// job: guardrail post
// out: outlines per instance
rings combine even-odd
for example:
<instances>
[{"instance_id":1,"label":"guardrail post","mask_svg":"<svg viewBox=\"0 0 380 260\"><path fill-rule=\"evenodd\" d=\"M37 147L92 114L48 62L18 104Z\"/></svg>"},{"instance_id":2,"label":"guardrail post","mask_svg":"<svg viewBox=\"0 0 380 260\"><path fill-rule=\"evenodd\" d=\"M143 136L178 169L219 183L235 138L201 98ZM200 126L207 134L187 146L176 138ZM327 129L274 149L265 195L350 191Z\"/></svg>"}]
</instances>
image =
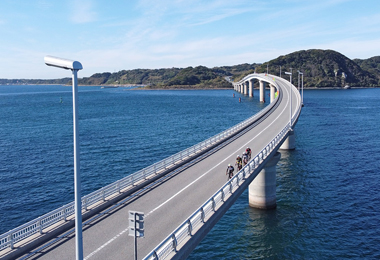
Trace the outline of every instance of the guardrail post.
<instances>
[{"instance_id":1,"label":"guardrail post","mask_svg":"<svg viewBox=\"0 0 380 260\"><path fill-rule=\"evenodd\" d=\"M206 222L204 221L205 217L205 215L203 207L200 209L201 213L201 217L202 223Z\"/></svg>"},{"instance_id":2,"label":"guardrail post","mask_svg":"<svg viewBox=\"0 0 380 260\"><path fill-rule=\"evenodd\" d=\"M188 219L187 223L188 221L188 232L191 237L192 235L192 225L190 219Z\"/></svg>"},{"instance_id":3,"label":"guardrail post","mask_svg":"<svg viewBox=\"0 0 380 260\"><path fill-rule=\"evenodd\" d=\"M8 237L10 247L13 251L14 248L13 235L13 234L12 232Z\"/></svg>"},{"instance_id":4,"label":"guardrail post","mask_svg":"<svg viewBox=\"0 0 380 260\"><path fill-rule=\"evenodd\" d=\"M156 251L153 252L154 259L160 260L159 259L159 258Z\"/></svg>"},{"instance_id":5,"label":"guardrail post","mask_svg":"<svg viewBox=\"0 0 380 260\"><path fill-rule=\"evenodd\" d=\"M105 191L103 187L102 192L102 199L104 203L105 200Z\"/></svg>"},{"instance_id":6,"label":"guardrail post","mask_svg":"<svg viewBox=\"0 0 380 260\"><path fill-rule=\"evenodd\" d=\"M61 213L64 221L66 221L66 208L63 208L62 211L62 213Z\"/></svg>"},{"instance_id":7,"label":"guardrail post","mask_svg":"<svg viewBox=\"0 0 380 260\"><path fill-rule=\"evenodd\" d=\"M38 221L39 229L39 233L42 234L42 222L40 217Z\"/></svg>"},{"instance_id":8,"label":"guardrail post","mask_svg":"<svg viewBox=\"0 0 380 260\"><path fill-rule=\"evenodd\" d=\"M223 187L221 191L222 193L221 198L224 203L225 195Z\"/></svg>"},{"instance_id":9,"label":"guardrail post","mask_svg":"<svg viewBox=\"0 0 380 260\"><path fill-rule=\"evenodd\" d=\"M232 187L233 189L232 185L232 181L230 180L229 184L230 188L230 190L229 188L231 195L232 193Z\"/></svg>"},{"instance_id":10,"label":"guardrail post","mask_svg":"<svg viewBox=\"0 0 380 260\"><path fill-rule=\"evenodd\" d=\"M177 240L175 236L175 234L172 235L173 245L174 251L177 252Z\"/></svg>"},{"instance_id":11,"label":"guardrail post","mask_svg":"<svg viewBox=\"0 0 380 260\"><path fill-rule=\"evenodd\" d=\"M215 211L216 205L214 197L212 199L212 208L215 213Z\"/></svg>"}]
</instances>

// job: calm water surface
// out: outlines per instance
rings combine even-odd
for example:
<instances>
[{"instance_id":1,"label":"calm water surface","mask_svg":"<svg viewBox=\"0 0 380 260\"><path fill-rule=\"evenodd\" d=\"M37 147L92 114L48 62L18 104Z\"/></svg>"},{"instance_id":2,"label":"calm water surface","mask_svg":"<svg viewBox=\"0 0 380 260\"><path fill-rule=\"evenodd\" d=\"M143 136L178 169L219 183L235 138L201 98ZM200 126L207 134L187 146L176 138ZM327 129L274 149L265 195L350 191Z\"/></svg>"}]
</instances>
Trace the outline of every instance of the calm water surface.
<instances>
[{"instance_id":1,"label":"calm water surface","mask_svg":"<svg viewBox=\"0 0 380 260\"><path fill-rule=\"evenodd\" d=\"M248 206L248 192L246 191L211 231L192 254L189 259L380 259L380 99L380 89L353 89L348 91L342 90L306 90L304 100L305 106L295 130L296 134L296 151L281 151L282 157L277 168L277 209L269 211L253 209Z\"/></svg>"},{"instance_id":2,"label":"calm water surface","mask_svg":"<svg viewBox=\"0 0 380 260\"><path fill-rule=\"evenodd\" d=\"M283 153L277 168L277 209L269 211L256 210L248 206L247 191L243 194L191 255L188 259L380 259L380 204L379 200L380 166L380 89L304 91L304 107L296 129L297 150ZM242 103L238 102L239 93L232 99L233 90L171 91L127 91L123 88L105 89L98 87L79 87L79 122L81 157L82 195L89 193L155 162L214 135L247 118L267 105L258 103L258 92L253 99L242 96ZM73 168L72 109L71 88L63 86L0 86L0 189L0 234L5 232L73 200Z\"/></svg>"}]
</instances>

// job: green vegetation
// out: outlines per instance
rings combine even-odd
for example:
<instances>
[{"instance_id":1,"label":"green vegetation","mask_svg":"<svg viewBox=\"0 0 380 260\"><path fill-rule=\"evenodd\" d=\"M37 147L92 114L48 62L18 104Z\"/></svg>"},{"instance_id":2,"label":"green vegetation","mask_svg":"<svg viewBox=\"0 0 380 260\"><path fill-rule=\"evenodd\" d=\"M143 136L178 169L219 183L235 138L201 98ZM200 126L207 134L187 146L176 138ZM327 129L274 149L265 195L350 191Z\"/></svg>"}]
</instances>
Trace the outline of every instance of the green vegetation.
<instances>
[{"instance_id":1,"label":"green vegetation","mask_svg":"<svg viewBox=\"0 0 380 260\"><path fill-rule=\"evenodd\" d=\"M320 50L314 49L299 51L282 56L262 64L248 64L248 63L232 66L226 66L210 68L203 66L180 68L154 69L144 69L124 70L113 73L107 72L94 74L90 77L86 77L78 79L79 85L145 85L147 89L162 89L185 88L189 89L212 88L232 88L232 84L227 79L237 82L245 76L256 71L258 73L267 73L267 67L270 74L279 75L281 66L283 78L285 71L289 71L293 67L294 78L297 77L297 70L304 72L304 88L340 88L348 85L352 87L380 87L380 56L373 57L365 60L357 59L351 60L336 51L330 50ZM62 79L43 80L13 79L0 79L0 84L71 84L71 78L64 78Z\"/></svg>"},{"instance_id":2,"label":"green vegetation","mask_svg":"<svg viewBox=\"0 0 380 260\"><path fill-rule=\"evenodd\" d=\"M297 69L304 73L304 88L340 88L346 85L353 87L380 87L380 73L379 69L380 61L379 57L376 57L365 60L351 60L345 56L335 51L329 50L322 50L312 49L314 50L299 51L283 56L277 58L261 65L256 68L256 72L261 73L266 73L267 67L270 74L279 75L280 65L283 75L285 71L290 71L290 68L293 68L293 76L297 76Z\"/></svg>"},{"instance_id":3,"label":"green vegetation","mask_svg":"<svg viewBox=\"0 0 380 260\"><path fill-rule=\"evenodd\" d=\"M359 59L354 59L353 61L360 66L363 70L367 71L376 76L376 78L380 80L380 56L376 56L371 58L363 60Z\"/></svg>"},{"instance_id":4,"label":"green vegetation","mask_svg":"<svg viewBox=\"0 0 380 260\"><path fill-rule=\"evenodd\" d=\"M71 78L64 78L60 79L53 79L49 80L35 79L0 79L0 85L8 85L6 84L15 85L20 85L27 84L42 85L46 84L55 85L57 84L62 85L71 84Z\"/></svg>"}]
</instances>

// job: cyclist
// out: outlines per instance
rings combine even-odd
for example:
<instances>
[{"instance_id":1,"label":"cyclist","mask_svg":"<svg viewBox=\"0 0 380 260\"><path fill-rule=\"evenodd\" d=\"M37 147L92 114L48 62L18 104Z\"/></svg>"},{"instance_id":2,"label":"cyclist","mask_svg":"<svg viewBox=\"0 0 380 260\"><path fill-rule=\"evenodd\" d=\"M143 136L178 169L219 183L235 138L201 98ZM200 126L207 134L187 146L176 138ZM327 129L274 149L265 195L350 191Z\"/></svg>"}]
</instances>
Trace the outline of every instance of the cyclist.
<instances>
[{"instance_id":1,"label":"cyclist","mask_svg":"<svg viewBox=\"0 0 380 260\"><path fill-rule=\"evenodd\" d=\"M229 163L226 171L226 175L228 175L228 179L231 179L233 176L234 171L234 167L230 164Z\"/></svg>"},{"instance_id":2,"label":"cyclist","mask_svg":"<svg viewBox=\"0 0 380 260\"><path fill-rule=\"evenodd\" d=\"M236 165L238 171L240 171L242 168L242 159L238 154L236 160L235 166Z\"/></svg>"},{"instance_id":3,"label":"cyclist","mask_svg":"<svg viewBox=\"0 0 380 260\"><path fill-rule=\"evenodd\" d=\"M244 152L242 156L242 159L245 166L248 162L248 153L246 152Z\"/></svg>"},{"instance_id":4,"label":"cyclist","mask_svg":"<svg viewBox=\"0 0 380 260\"><path fill-rule=\"evenodd\" d=\"M251 158L251 150L248 146L246 150L246 151L248 155L248 160L252 159Z\"/></svg>"}]
</instances>

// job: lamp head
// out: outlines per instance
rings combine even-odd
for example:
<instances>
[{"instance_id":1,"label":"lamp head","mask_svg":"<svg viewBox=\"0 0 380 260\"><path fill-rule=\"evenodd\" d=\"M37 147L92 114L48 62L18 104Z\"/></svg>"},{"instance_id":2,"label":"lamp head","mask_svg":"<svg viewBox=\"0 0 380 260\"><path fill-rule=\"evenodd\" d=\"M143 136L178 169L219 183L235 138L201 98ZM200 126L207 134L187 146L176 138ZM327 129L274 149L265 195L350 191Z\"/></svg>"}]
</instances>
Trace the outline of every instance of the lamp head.
<instances>
[{"instance_id":1,"label":"lamp head","mask_svg":"<svg viewBox=\"0 0 380 260\"><path fill-rule=\"evenodd\" d=\"M55 57L48 55L44 57L45 64L49 66L52 66L65 69L78 70L79 70L83 69L82 65L80 62L66 59Z\"/></svg>"}]
</instances>

